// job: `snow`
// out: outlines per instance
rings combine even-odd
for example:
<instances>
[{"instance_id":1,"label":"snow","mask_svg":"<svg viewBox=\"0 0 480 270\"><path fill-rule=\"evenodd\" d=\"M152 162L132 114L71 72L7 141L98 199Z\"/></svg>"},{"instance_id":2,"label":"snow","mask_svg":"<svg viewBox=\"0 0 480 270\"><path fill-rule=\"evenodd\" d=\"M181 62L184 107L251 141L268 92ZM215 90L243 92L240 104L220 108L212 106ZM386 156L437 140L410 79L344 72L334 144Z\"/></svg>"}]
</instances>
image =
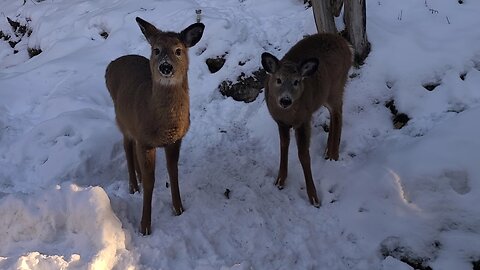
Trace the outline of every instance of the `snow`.
<instances>
[{"instance_id":1,"label":"snow","mask_svg":"<svg viewBox=\"0 0 480 270\"><path fill-rule=\"evenodd\" d=\"M74 2L55 0L51 1L4 1L0 3L1 14L29 26L33 31L16 45L17 53L4 41L0 43L0 269L360 269L405 270L414 268L406 263L406 259L418 260L436 270L473 269L472 262L480 260L480 182L479 151L480 126L476 124L480 115L480 31L479 2L392 0L367 1L367 29L372 51L361 69L352 69L345 95L340 160L335 162L322 159L327 136L322 127L329 120L327 110L320 109L314 116L311 146L312 168L316 186L322 197L322 206L319 210L308 203L302 171L293 140L289 158L289 175L284 189L280 191L273 185L279 163L279 141L276 126L268 113L262 92L255 102L245 104L222 96L216 88L223 79L234 79L243 72L249 75L260 66L260 55L264 50L280 57L303 36L316 32L312 11L299 0L223 0L131 1L83 0ZM201 41L190 50L191 127L182 144L179 168L181 196L186 212L179 216L173 214L163 151L158 151L152 218L152 235L145 237L139 233L142 194L128 194L128 178L121 134L115 124L113 106L104 82L104 69L110 61L124 54L149 54L149 47L134 20L138 15L162 29L180 31L195 21L195 10L200 8L206 28ZM398 110L412 118L402 130L393 128L391 111L384 105L393 99ZM218 73L210 74L204 60L227 53L226 64ZM0 21L0 30L16 39L6 19ZM42 48L42 53L29 60L27 48ZM441 83L429 92L422 85ZM231 191L228 200L224 194L227 188ZM99 35L106 31L108 39Z\"/></svg>"},{"instance_id":2,"label":"snow","mask_svg":"<svg viewBox=\"0 0 480 270\"><path fill-rule=\"evenodd\" d=\"M65 184L32 194L15 193L3 196L0 203L1 224L2 230L0 235L4 244L0 252L8 256L6 261L17 258L14 268L21 269L49 269L86 264L93 269L109 269L116 263L116 257L125 251L125 235L120 221L113 212L107 195L103 189L99 187L82 188L73 184L69 185Z\"/></svg>"}]
</instances>

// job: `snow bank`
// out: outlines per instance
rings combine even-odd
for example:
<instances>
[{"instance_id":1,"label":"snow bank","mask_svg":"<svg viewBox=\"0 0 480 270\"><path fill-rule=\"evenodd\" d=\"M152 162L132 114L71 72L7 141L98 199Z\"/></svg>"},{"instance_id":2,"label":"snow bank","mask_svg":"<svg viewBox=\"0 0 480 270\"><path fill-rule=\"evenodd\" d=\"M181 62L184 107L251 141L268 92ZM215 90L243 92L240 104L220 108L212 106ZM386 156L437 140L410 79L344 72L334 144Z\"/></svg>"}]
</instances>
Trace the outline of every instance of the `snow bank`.
<instances>
[{"instance_id":1,"label":"snow bank","mask_svg":"<svg viewBox=\"0 0 480 270\"><path fill-rule=\"evenodd\" d=\"M107 195L102 188L97 187L87 188L81 188L73 184L65 185L33 194L18 194L3 195L0 201L0 237L2 241L0 248L0 254L9 256L0 263L1 269L86 269L111 269L125 252L125 235L122 229L121 222L117 219L110 206L110 202Z\"/></svg>"}]
</instances>

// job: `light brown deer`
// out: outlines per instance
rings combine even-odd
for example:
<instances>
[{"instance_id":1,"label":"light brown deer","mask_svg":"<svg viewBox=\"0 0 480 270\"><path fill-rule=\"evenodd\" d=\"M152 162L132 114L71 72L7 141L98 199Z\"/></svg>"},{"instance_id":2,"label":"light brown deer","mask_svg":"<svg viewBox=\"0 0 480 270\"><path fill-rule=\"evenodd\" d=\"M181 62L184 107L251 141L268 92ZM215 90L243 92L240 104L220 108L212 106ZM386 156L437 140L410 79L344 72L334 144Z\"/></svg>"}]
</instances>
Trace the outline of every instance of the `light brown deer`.
<instances>
[{"instance_id":1,"label":"light brown deer","mask_svg":"<svg viewBox=\"0 0 480 270\"><path fill-rule=\"evenodd\" d=\"M294 128L297 142L298 156L302 166L305 179L307 192L310 203L316 207L320 206L321 202L318 198L312 175L309 149L311 130L311 122L312 114L322 106L326 107L330 114L330 121L329 132L325 157L331 160L338 160L342 125L342 115L343 93L349 70L352 64L352 53L351 46L340 36L333 34L315 34L301 40L289 50L281 60L266 52L262 54L262 65L268 74L265 84L265 93L267 106L272 117L277 122L280 138L280 165L275 185L281 190L284 186L288 169L288 151L290 140L290 128Z\"/></svg>"},{"instance_id":2,"label":"light brown deer","mask_svg":"<svg viewBox=\"0 0 480 270\"><path fill-rule=\"evenodd\" d=\"M129 184L130 194L139 191L137 179L137 173L143 185L143 209L140 230L143 235L151 234L151 207L155 176L156 147L164 147L168 172L170 181L173 206L176 215L180 215L184 211L181 200L178 183L178 162L181 142L189 127L189 93L187 73L189 64L188 57L188 48L193 46L202 38L204 27L203 23L194 23L179 33L161 31L151 24L138 17L136 21L151 47L151 54L150 59L137 55L125 55L111 62L107 67L105 77L107 87L113 100L118 126L124 137L124 148L126 156L129 175Z\"/></svg>"}]
</instances>

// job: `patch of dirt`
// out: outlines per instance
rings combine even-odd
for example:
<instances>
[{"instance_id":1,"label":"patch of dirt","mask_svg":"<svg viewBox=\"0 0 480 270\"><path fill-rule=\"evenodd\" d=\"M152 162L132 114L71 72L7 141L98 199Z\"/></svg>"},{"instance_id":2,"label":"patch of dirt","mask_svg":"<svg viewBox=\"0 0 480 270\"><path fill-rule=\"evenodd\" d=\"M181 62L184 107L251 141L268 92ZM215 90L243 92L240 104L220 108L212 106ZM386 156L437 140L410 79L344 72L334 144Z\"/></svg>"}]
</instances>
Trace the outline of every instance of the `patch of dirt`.
<instances>
[{"instance_id":1,"label":"patch of dirt","mask_svg":"<svg viewBox=\"0 0 480 270\"><path fill-rule=\"evenodd\" d=\"M394 100L389 100L391 101L386 102L385 107L389 108L391 113L392 113L392 119L393 125L395 129L400 129L404 127L408 122L410 119L410 118L407 114L403 113L399 113L395 105L395 104Z\"/></svg>"},{"instance_id":2,"label":"patch of dirt","mask_svg":"<svg viewBox=\"0 0 480 270\"><path fill-rule=\"evenodd\" d=\"M210 72L212 73L216 73L217 72L222 68L225 63L226 60L225 57L227 54L226 52L224 55L218 56L214 58L210 58L206 59L206 63Z\"/></svg>"},{"instance_id":3,"label":"patch of dirt","mask_svg":"<svg viewBox=\"0 0 480 270\"><path fill-rule=\"evenodd\" d=\"M108 32L104 31L103 30L100 34L101 37L105 39L107 39L109 35Z\"/></svg>"},{"instance_id":4,"label":"patch of dirt","mask_svg":"<svg viewBox=\"0 0 480 270\"><path fill-rule=\"evenodd\" d=\"M439 82L433 82L429 83L426 83L422 85L426 90L431 91L432 91L442 83Z\"/></svg>"},{"instance_id":5,"label":"patch of dirt","mask_svg":"<svg viewBox=\"0 0 480 270\"><path fill-rule=\"evenodd\" d=\"M413 268L417 270L433 270L428 264L431 258L422 257L415 254L411 248L401 245L399 237L392 237L385 238L380 245L380 252L383 258L390 256L399 260L407 264ZM432 245L432 249L436 250L440 249L441 245L439 241L435 241Z\"/></svg>"},{"instance_id":6,"label":"patch of dirt","mask_svg":"<svg viewBox=\"0 0 480 270\"><path fill-rule=\"evenodd\" d=\"M30 58L31 58L40 54L43 51L39 48L27 48L27 51Z\"/></svg>"},{"instance_id":7,"label":"patch of dirt","mask_svg":"<svg viewBox=\"0 0 480 270\"><path fill-rule=\"evenodd\" d=\"M28 38L31 35L32 31L32 29L27 25L29 24L23 25L17 21L15 21L7 17L7 20L11 27L17 37L21 38L26 35L27 35ZM27 23L32 20L26 18Z\"/></svg>"},{"instance_id":8,"label":"patch of dirt","mask_svg":"<svg viewBox=\"0 0 480 270\"><path fill-rule=\"evenodd\" d=\"M473 268L473 270L480 270L480 260L476 260L478 261L474 261L472 262Z\"/></svg>"},{"instance_id":9,"label":"patch of dirt","mask_svg":"<svg viewBox=\"0 0 480 270\"><path fill-rule=\"evenodd\" d=\"M228 80L222 82L218 87L223 96L231 97L237 101L242 101L248 103L254 101L257 97L264 87L264 82L266 77L266 73L263 69L259 69L253 72L252 76L247 76L242 72L240 76L238 77L236 83Z\"/></svg>"},{"instance_id":10,"label":"patch of dirt","mask_svg":"<svg viewBox=\"0 0 480 270\"><path fill-rule=\"evenodd\" d=\"M0 30L0 40L7 42L13 50L14 54L18 53L19 50L15 48L17 44L21 42L23 38L27 37L31 37L32 31L31 27L27 24L32 20L28 18L25 19L26 23L24 25L19 21L15 21L8 17L6 17L9 24L11 28L13 36L4 32ZM42 52L41 48L37 47L38 48L27 48L28 55L32 58Z\"/></svg>"}]
</instances>

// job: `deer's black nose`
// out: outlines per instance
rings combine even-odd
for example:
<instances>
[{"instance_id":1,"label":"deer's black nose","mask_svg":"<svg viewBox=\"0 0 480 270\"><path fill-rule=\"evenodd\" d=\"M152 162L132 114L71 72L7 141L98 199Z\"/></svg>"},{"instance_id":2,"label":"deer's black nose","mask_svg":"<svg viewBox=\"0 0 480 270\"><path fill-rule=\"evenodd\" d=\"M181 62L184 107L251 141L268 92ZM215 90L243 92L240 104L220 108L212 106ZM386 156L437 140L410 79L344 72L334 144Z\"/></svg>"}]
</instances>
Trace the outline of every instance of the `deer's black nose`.
<instances>
[{"instance_id":1,"label":"deer's black nose","mask_svg":"<svg viewBox=\"0 0 480 270\"><path fill-rule=\"evenodd\" d=\"M164 63L160 64L159 68L160 72L164 75L171 75L173 70L173 66L170 64L166 62L162 62Z\"/></svg>"},{"instance_id":2,"label":"deer's black nose","mask_svg":"<svg viewBox=\"0 0 480 270\"><path fill-rule=\"evenodd\" d=\"M288 97L282 97L279 101L280 105L284 108L285 108L289 107L292 103L292 100Z\"/></svg>"}]
</instances>

